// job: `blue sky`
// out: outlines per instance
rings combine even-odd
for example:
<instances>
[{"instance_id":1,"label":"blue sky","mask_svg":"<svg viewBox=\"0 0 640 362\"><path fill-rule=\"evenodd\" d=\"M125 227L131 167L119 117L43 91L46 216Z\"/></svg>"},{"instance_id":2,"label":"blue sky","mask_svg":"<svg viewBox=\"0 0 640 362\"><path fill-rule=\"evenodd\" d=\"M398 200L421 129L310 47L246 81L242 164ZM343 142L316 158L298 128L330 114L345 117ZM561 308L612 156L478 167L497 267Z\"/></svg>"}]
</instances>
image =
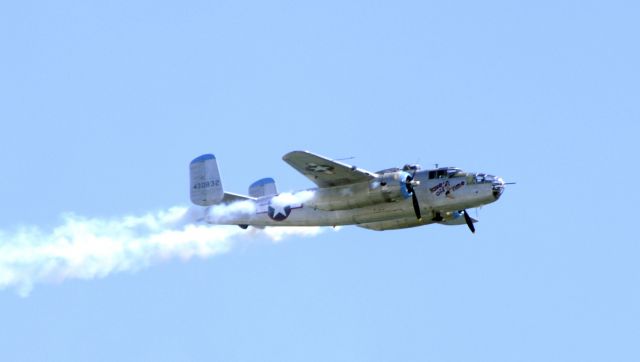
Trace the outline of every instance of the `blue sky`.
<instances>
[{"instance_id":1,"label":"blue sky","mask_svg":"<svg viewBox=\"0 0 640 362\"><path fill-rule=\"evenodd\" d=\"M300 2L25 1L0 4L0 200L0 227L8 244L17 230L35 226L46 232L61 224L63 213L108 219L188 205L188 161L203 153L216 153L227 190L242 193L256 179L274 176L281 191L312 186L280 159L293 149L306 149L335 158L356 157L349 162L373 171L409 163L454 165L469 171L492 172L518 184L508 189L501 200L478 211L477 234L471 235L465 227L433 226L381 233L350 227L309 238L289 237L276 244L264 238L239 242L229 252L209 258L172 258L134 272L113 273L103 278L37 284L28 297L20 297L12 287L0 291L0 359L31 361L121 360L318 361L636 361L640 359L640 272L635 210L640 201L637 189L640 80L638 5L629 1L450 2Z\"/></svg>"}]
</instances>

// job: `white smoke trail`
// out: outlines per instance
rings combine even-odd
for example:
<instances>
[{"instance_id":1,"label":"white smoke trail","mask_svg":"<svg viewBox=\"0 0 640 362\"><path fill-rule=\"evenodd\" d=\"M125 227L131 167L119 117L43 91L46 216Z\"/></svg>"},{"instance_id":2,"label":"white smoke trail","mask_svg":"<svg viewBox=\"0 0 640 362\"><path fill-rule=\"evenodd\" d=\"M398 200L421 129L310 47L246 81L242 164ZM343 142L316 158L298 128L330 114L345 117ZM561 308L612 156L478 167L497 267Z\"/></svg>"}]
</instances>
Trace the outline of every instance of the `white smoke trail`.
<instances>
[{"instance_id":1,"label":"white smoke trail","mask_svg":"<svg viewBox=\"0 0 640 362\"><path fill-rule=\"evenodd\" d=\"M283 206L288 205L303 204L310 200L315 196L315 192L310 190L307 190L294 193L283 193L278 195L271 199L271 204L279 205Z\"/></svg>"},{"instance_id":2,"label":"white smoke trail","mask_svg":"<svg viewBox=\"0 0 640 362\"><path fill-rule=\"evenodd\" d=\"M226 205L221 205L211 206L203 217L206 221L213 224L222 224L230 221L241 215L248 215L255 214L256 210L255 202L250 201L241 201Z\"/></svg>"},{"instance_id":3,"label":"white smoke trail","mask_svg":"<svg viewBox=\"0 0 640 362\"><path fill-rule=\"evenodd\" d=\"M235 226L208 225L197 221L204 219L204 209L175 207L165 211L139 216L132 216L110 219L87 218L70 214L64 215L62 224L49 232L44 232L36 227L26 227L12 233L0 232L0 289L11 287L16 289L21 296L27 296L33 288L34 284L44 282L60 282L68 278L83 279L103 278L115 272L136 271L159 261L175 258L186 260L195 257L205 258L229 251L235 242L244 237L264 236L274 241L278 241L287 236L313 236L320 232L321 228L269 228L247 232ZM238 203L218 208L214 211L220 214L250 211L245 203Z\"/></svg>"}]
</instances>

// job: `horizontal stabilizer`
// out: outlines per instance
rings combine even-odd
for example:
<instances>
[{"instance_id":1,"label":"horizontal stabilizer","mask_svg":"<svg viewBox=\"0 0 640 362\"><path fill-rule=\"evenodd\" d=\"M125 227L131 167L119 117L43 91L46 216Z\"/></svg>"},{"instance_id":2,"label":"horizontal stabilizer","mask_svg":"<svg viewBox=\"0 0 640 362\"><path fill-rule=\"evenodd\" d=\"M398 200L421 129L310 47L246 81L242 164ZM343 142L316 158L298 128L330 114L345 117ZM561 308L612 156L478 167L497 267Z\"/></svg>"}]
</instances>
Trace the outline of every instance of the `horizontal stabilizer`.
<instances>
[{"instance_id":1,"label":"horizontal stabilizer","mask_svg":"<svg viewBox=\"0 0 640 362\"><path fill-rule=\"evenodd\" d=\"M242 195L238 194L225 192L223 198L221 202L225 204L228 204L241 201L255 200L255 198Z\"/></svg>"}]
</instances>

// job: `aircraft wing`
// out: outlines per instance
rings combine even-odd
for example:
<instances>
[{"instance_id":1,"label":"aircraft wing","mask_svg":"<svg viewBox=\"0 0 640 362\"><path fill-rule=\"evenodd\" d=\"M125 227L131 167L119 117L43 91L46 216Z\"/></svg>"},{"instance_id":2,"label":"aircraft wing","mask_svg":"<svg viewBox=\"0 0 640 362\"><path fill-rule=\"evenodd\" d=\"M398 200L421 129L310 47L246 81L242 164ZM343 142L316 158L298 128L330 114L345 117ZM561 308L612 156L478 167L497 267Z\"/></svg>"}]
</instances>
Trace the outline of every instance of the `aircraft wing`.
<instances>
[{"instance_id":1,"label":"aircraft wing","mask_svg":"<svg viewBox=\"0 0 640 362\"><path fill-rule=\"evenodd\" d=\"M373 180L377 175L371 172L317 155L307 151L294 151L283 156L283 160L307 177L321 188L346 185Z\"/></svg>"}]
</instances>

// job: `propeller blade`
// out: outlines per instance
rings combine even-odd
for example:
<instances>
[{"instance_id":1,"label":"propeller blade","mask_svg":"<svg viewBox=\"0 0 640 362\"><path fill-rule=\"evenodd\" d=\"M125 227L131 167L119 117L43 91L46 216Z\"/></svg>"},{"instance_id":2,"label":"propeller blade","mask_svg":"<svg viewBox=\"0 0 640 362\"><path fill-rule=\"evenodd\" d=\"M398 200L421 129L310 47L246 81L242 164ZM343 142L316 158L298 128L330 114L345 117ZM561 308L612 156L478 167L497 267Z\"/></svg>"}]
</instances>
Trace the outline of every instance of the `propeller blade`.
<instances>
[{"instance_id":1,"label":"propeller blade","mask_svg":"<svg viewBox=\"0 0 640 362\"><path fill-rule=\"evenodd\" d=\"M475 233L475 226L473 225L473 221L469 215L468 214L467 210L463 210L464 214L464 217L467 224L472 233Z\"/></svg>"},{"instance_id":2,"label":"propeller blade","mask_svg":"<svg viewBox=\"0 0 640 362\"><path fill-rule=\"evenodd\" d=\"M417 170L415 171L414 171L413 175L407 177L406 182L407 191L411 193L414 211L417 219L420 220L422 219L420 207L419 203L414 187L413 181Z\"/></svg>"},{"instance_id":3,"label":"propeller blade","mask_svg":"<svg viewBox=\"0 0 640 362\"><path fill-rule=\"evenodd\" d=\"M414 210L416 216L418 220L420 220L422 219L421 212L419 204L415 191L413 191L412 194L412 198Z\"/></svg>"}]
</instances>

